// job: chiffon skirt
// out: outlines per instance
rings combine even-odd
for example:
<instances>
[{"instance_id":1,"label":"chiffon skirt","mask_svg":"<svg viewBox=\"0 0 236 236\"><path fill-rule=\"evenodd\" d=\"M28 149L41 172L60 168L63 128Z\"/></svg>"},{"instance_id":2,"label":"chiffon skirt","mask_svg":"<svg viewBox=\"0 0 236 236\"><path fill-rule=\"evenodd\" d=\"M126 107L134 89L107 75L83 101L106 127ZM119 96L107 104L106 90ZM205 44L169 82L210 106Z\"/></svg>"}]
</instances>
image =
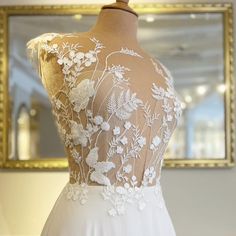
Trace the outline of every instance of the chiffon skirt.
<instances>
[{"instance_id":1,"label":"chiffon skirt","mask_svg":"<svg viewBox=\"0 0 236 236\"><path fill-rule=\"evenodd\" d=\"M106 210L110 207L109 201L105 201L101 195L101 190L103 186L89 186L88 197L89 201L82 205L79 201L68 200L66 197L66 190L70 182L68 182L61 192L52 209L44 225L41 236L176 236L174 228L163 198L161 193L162 208L157 201L157 197L153 195L153 186L144 188L145 198L149 200L143 211L138 209L131 204L128 204L125 214L113 216L109 215Z\"/></svg>"}]
</instances>

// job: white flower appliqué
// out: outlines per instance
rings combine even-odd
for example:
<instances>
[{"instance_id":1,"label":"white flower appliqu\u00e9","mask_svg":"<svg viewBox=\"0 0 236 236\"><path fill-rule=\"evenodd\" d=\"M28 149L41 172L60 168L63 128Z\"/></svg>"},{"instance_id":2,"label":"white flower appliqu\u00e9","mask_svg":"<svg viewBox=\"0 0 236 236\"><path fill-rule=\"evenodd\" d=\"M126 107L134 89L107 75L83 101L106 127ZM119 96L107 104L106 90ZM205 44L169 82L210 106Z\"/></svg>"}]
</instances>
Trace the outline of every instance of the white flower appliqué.
<instances>
[{"instance_id":1,"label":"white flower appliqu\u00e9","mask_svg":"<svg viewBox=\"0 0 236 236\"><path fill-rule=\"evenodd\" d=\"M94 89L94 81L92 81L88 79L84 79L74 88L71 89L69 93L69 97L70 101L74 106L74 110L79 113L81 109L85 109L89 101L89 98L94 95L95 90Z\"/></svg>"},{"instance_id":2,"label":"white flower appliqu\u00e9","mask_svg":"<svg viewBox=\"0 0 236 236\"><path fill-rule=\"evenodd\" d=\"M137 204L139 210L143 210L146 205L146 203L142 189L142 187L133 187L128 184L129 183L125 183L124 186L116 186L112 185L104 187L102 194L105 200L109 200L112 204L114 206L109 209L108 210L108 214L112 216L120 215L124 215L125 214L127 205L133 203L133 204Z\"/></svg>"},{"instance_id":3,"label":"white flower appliqu\u00e9","mask_svg":"<svg viewBox=\"0 0 236 236\"><path fill-rule=\"evenodd\" d=\"M104 121L101 125L101 129L105 131L108 131L110 128L110 126L108 122Z\"/></svg>"},{"instance_id":4,"label":"white flower appliqu\u00e9","mask_svg":"<svg viewBox=\"0 0 236 236\"><path fill-rule=\"evenodd\" d=\"M86 162L90 168L91 167L94 168L94 172L93 170L90 176L90 181L94 181L102 185L110 185L110 179L103 174L106 173L113 168L115 168L115 164L113 162L105 161L98 162L98 147L94 147L94 148L90 150L89 154L87 155Z\"/></svg>"},{"instance_id":5,"label":"white flower appliqu\u00e9","mask_svg":"<svg viewBox=\"0 0 236 236\"><path fill-rule=\"evenodd\" d=\"M142 183L144 186L148 186L146 185L151 184L156 176L156 172L153 166L150 167L145 170L143 179Z\"/></svg>"},{"instance_id":6,"label":"white flower appliqu\u00e9","mask_svg":"<svg viewBox=\"0 0 236 236\"><path fill-rule=\"evenodd\" d=\"M123 152L123 148L121 146L117 146L117 153L120 154Z\"/></svg>"},{"instance_id":7,"label":"white flower appliqu\u00e9","mask_svg":"<svg viewBox=\"0 0 236 236\"><path fill-rule=\"evenodd\" d=\"M161 141L160 137L157 135L154 137L153 136L152 143L150 145L150 149L152 150L156 148L157 148Z\"/></svg>"},{"instance_id":8,"label":"white flower appliqu\u00e9","mask_svg":"<svg viewBox=\"0 0 236 236\"><path fill-rule=\"evenodd\" d=\"M87 194L88 192L88 185L84 183L80 184L77 182L73 184L69 183L68 184L66 187L66 196L68 200L75 200L73 201L79 200L81 204L85 204L88 198Z\"/></svg>"},{"instance_id":9,"label":"white flower appliqu\u00e9","mask_svg":"<svg viewBox=\"0 0 236 236\"><path fill-rule=\"evenodd\" d=\"M125 129L127 129L128 130L131 126L132 124L128 121L126 121L124 125Z\"/></svg>"},{"instance_id":10,"label":"white flower appliqu\u00e9","mask_svg":"<svg viewBox=\"0 0 236 236\"><path fill-rule=\"evenodd\" d=\"M94 122L96 125L100 125L103 121L103 117L99 115L98 115L94 117Z\"/></svg>"},{"instance_id":11,"label":"white flower appliqu\u00e9","mask_svg":"<svg viewBox=\"0 0 236 236\"><path fill-rule=\"evenodd\" d=\"M87 144L88 138L87 138L89 135L88 131L87 131L84 129L82 124L79 124L72 120L70 121L71 125L71 133L73 141L74 144L76 145L81 144L84 148Z\"/></svg>"},{"instance_id":12,"label":"white flower appliqu\u00e9","mask_svg":"<svg viewBox=\"0 0 236 236\"><path fill-rule=\"evenodd\" d=\"M113 130L113 134L116 135L120 134L120 128L116 126L115 127Z\"/></svg>"},{"instance_id":13,"label":"white flower appliqu\u00e9","mask_svg":"<svg viewBox=\"0 0 236 236\"><path fill-rule=\"evenodd\" d=\"M132 169L132 166L133 165L129 164L125 166L124 165L123 169L125 173L130 173Z\"/></svg>"},{"instance_id":14,"label":"white flower appliqu\u00e9","mask_svg":"<svg viewBox=\"0 0 236 236\"><path fill-rule=\"evenodd\" d=\"M146 138L142 136L140 136L138 140L138 142L141 148L142 147L146 144Z\"/></svg>"},{"instance_id":15,"label":"white flower appliqu\u00e9","mask_svg":"<svg viewBox=\"0 0 236 236\"><path fill-rule=\"evenodd\" d=\"M124 137L120 139L120 142L124 145L128 143L128 140L126 136L122 136Z\"/></svg>"}]
</instances>

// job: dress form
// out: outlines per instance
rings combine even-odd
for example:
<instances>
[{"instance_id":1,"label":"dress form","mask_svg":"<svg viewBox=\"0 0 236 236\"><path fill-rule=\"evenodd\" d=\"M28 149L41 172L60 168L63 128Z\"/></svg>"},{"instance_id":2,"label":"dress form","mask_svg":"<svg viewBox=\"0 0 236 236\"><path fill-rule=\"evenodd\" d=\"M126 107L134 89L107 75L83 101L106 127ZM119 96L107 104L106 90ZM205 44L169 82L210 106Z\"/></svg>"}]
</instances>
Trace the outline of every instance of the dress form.
<instances>
[{"instance_id":1,"label":"dress form","mask_svg":"<svg viewBox=\"0 0 236 236\"><path fill-rule=\"evenodd\" d=\"M53 38L49 43L50 46L56 45L60 48L66 42L72 45L80 44L84 53L88 52L94 48L94 41L90 40L94 38L105 45L99 53L99 57L96 61L98 62L83 68L83 72L75 79L77 84L87 78L97 80L104 75L104 71L113 66L118 65L123 68L123 73L129 81L129 86L124 87L124 91L129 89L134 94L140 94L139 99L143 101L150 101L150 108L153 113L156 124L148 127L145 123L145 115L136 113L129 119L134 123L143 131L142 136L146 139L139 145L143 147L140 153L140 157L133 158L129 164L135 166L134 173L129 173L130 177L134 174L138 184L141 185L142 179L146 168L153 164L156 173L155 176L160 176L161 169L163 158L163 154L167 146L165 141L155 154L149 145L144 146L162 129L163 118L166 114L161 105L155 100L150 92L153 82L157 83L163 89L168 90L171 77L167 80L168 73L162 65L142 49L138 41L137 36L138 16L132 12L126 3L118 2L114 4L104 6L99 13L96 24L90 30L86 32L63 34L59 37ZM53 55L42 50L40 70L42 74L43 83L49 95L50 100L54 101L54 95L58 93L64 84L65 80L60 63L58 63L58 58ZM94 110L94 114L102 115L105 119L110 116L106 112L106 99L111 91L113 75L106 74L106 81L101 86L101 90L93 105ZM101 137L96 144L99 148L99 162L107 161L107 154L109 150L108 144L112 134L108 135L101 133ZM78 174L83 168L83 172L87 174L90 170L86 164L82 167L78 165L73 157L70 147L65 148L69 163L70 170ZM111 182L119 185L124 183L117 181L117 173L120 163L119 157L112 160L118 168L111 171L108 177ZM89 150L78 146L75 151L80 154L85 158ZM173 131L177 123L171 116L172 121L166 131L170 137L171 130ZM122 126L122 121L113 119L115 120L110 120L110 127ZM81 125L86 126L86 118L84 114L80 118ZM122 93L118 88L113 90L117 96ZM98 185L98 182L88 180L89 185ZM70 182L72 183L76 181L74 176L70 176ZM174 99L167 104L174 107ZM61 99L61 103L66 103L67 97ZM68 131L70 127L65 125L64 129ZM65 112L69 112L71 108L67 107ZM127 53L118 53L121 49ZM107 60L109 54L115 54ZM132 140L131 136L127 135L128 140ZM149 184L154 185L155 181ZM127 56L127 54L132 54L132 56ZM121 148L117 151L121 152Z\"/></svg>"},{"instance_id":2,"label":"dress form","mask_svg":"<svg viewBox=\"0 0 236 236\"><path fill-rule=\"evenodd\" d=\"M100 11L95 24L86 32L81 32L73 33L74 37L69 40L72 44L79 40L83 45L84 49L91 47L91 41L87 38L97 36L103 42L107 45L109 45L110 50L115 49L118 47L126 46L131 48L142 55L144 57L151 58L148 54L140 45L137 38L138 18L138 14L134 11L128 5L128 0L117 0L116 3L111 4L103 6ZM45 55L43 51L41 55L45 57L40 63L45 65L40 68L42 73L44 70L47 75L48 76L42 77L44 85L48 87L49 95L55 86L49 84L51 80L50 77L56 73L60 73L60 66L56 63L55 58ZM52 43L55 43L59 45L63 45L64 39L59 37L54 39ZM146 69L146 74L153 72L153 68L151 68L149 73ZM150 65L150 60L146 63ZM149 75L153 77L153 73ZM68 41L68 38L65 39ZM143 62L145 63L145 59Z\"/></svg>"},{"instance_id":3,"label":"dress form","mask_svg":"<svg viewBox=\"0 0 236 236\"><path fill-rule=\"evenodd\" d=\"M127 11L134 14L134 15L138 17L137 11L136 13L132 8L131 9L128 5L129 0L117 0L116 3L111 4L107 5L105 5L101 8L104 9L120 9L126 11Z\"/></svg>"},{"instance_id":4,"label":"dress form","mask_svg":"<svg viewBox=\"0 0 236 236\"><path fill-rule=\"evenodd\" d=\"M131 43L137 45L138 45L137 34L138 21L138 17L135 15L125 10L121 10L120 8L101 8L101 10L98 16L96 24L92 27L88 33L94 33L108 37L112 40L112 43L118 43L123 41L130 45ZM117 3L120 4L122 3Z\"/></svg>"},{"instance_id":5,"label":"dress form","mask_svg":"<svg viewBox=\"0 0 236 236\"><path fill-rule=\"evenodd\" d=\"M56 235L111 236L129 235L144 236L172 236L176 235L163 198L160 182L161 170L166 147L181 115L180 102L175 93L172 77L169 71L160 61L147 53L141 48L137 39L137 14L127 5L128 1L119 1L114 4L103 6L98 16L97 22L88 32L70 33L45 33L28 42L29 55L38 66L39 75L45 88L48 93L59 134L64 145L69 167L69 179L57 200L44 226L41 236Z\"/></svg>"},{"instance_id":6,"label":"dress form","mask_svg":"<svg viewBox=\"0 0 236 236\"><path fill-rule=\"evenodd\" d=\"M83 41L83 47L86 48L92 47L89 39L88 41L88 37L92 37L96 36L104 42L109 45L112 50L112 47L116 48L119 46L129 46L143 54L147 53L141 48L137 39L138 17L137 13L132 10L128 5L128 0L121 1L117 0L115 4L104 5L101 9L97 18L95 25L86 32L80 32L74 33L75 37L70 39L70 42L76 43L80 37L80 41ZM56 73L60 73L60 66L56 63L55 58L45 55L43 51L41 55L45 58L41 61L41 65L44 64L40 69L42 73L44 71L47 75L42 78L44 85L48 87L49 96L55 85L50 85L51 77ZM54 38L53 42L59 45L62 45L64 41L63 38ZM68 41L68 38L65 39Z\"/></svg>"}]
</instances>

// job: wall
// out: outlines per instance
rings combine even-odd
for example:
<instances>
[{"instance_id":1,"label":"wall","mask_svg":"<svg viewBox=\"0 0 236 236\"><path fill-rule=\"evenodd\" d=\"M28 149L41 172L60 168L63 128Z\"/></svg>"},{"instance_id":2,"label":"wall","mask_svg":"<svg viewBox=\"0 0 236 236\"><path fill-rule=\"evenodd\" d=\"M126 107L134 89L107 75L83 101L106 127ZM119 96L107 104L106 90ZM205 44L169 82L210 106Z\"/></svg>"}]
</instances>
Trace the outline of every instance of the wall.
<instances>
[{"instance_id":1,"label":"wall","mask_svg":"<svg viewBox=\"0 0 236 236\"><path fill-rule=\"evenodd\" d=\"M236 168L230 169L163 169L162 176L162 183L163 193L178 236L236 236ZM68 172L62 172L7 171L0 171L0 236L7 236L11 235L24 236L28 235L35 236L39 234L48 215L58 195L68 179ZM114 1L65 1L60 0L54 1L33 1L1 0L1 5L20 4L24 5L29 4L57 4L100 3L110 3ZM131 1L131 3L144 1ZM170 0L167 2L175 2Z\"/></svg>"}]
</instances>

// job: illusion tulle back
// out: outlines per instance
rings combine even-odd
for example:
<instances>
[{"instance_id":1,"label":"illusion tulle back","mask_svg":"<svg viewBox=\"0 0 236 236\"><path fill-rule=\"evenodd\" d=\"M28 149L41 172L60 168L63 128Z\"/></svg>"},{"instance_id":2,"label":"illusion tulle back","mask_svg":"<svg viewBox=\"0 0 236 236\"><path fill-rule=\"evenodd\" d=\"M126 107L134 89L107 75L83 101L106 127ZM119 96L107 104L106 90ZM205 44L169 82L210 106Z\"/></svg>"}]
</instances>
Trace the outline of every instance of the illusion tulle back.
<instances>
[{"instance_id":1,"label":"illusion tulle back","mask_svg":"<svg viewBox=\"0 0 236 236\"><path fill-rule=\"evenodd\" d=\"M44 228L43 235L128 235L128 223L134 220L147 225L146 230L140 225L135 228L136 236L149 231L149 235L157 235L170 236L174 235L174 230L162 197L160 182L161 170L165 151L169 141L177 125L182 112L180 101L174 88L174 82L170 71L156 58L152 57L140 50L135 50L126 44L114 45L95 36L72 34L45 33L27 42L27 54L42 80L44 86L48 93L59 134L64 145L68 157L70 180L64 188L53 209ZM108 220L108 216L126 216L112 223ZM142 216L129 206L135 203L139 210L145 210ZM150 223L152 217L159 218L159 223L154 225ZM107 209L108 215L101 213L102 209ZM86 223L82 223L88 219L94 219ZM127 227L121 228L125 221ZM68 220L76 217L77 223L73 220ZM55 228L55 222L61 227ZM70 219L62 218L62 214ZM92 213L93 208L98 214ZM65 199L72 200L68 203ZM133 226L129 226L132 232ZM103 233L106 228L107 234ZM74 234L78 231L83 233ZM105 201L101 201L101 196Z\"/></svg>"}]
</instances>

